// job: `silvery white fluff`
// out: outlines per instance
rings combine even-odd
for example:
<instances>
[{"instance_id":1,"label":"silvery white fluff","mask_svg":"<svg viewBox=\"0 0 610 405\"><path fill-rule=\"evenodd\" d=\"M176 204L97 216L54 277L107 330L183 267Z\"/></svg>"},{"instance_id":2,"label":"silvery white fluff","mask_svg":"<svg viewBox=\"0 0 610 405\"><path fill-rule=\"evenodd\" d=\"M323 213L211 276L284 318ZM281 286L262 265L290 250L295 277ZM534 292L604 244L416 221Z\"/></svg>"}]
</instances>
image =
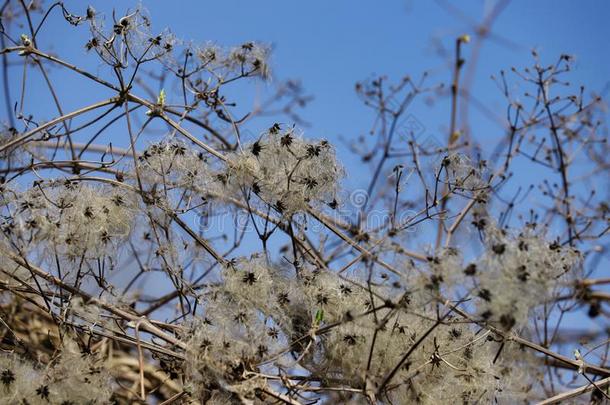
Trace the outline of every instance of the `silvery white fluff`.
<instances>
[{"instance_id":1,"label":"silvery white fluff","mask_svg":"<svg viewBox=\"0 0 610 405\"><path fill-rule=\"evenodd\" d=\"M183 142L173 137L167 137L157 142L150 144L139 157L138 163L143 181L152 186L156 184L164 184L164 191L168 191L184 189L196 191L203 194L212 191L219 191L216 186L217 180L203 153L196 151Z\"/></svg>"},{"instance_id":2,"label":"silvery white fluff","mask_svg":"<svg viewBox=\"0 0 610 405\"><path fill-rule=\"evenodd\" d=\"M336 158L334 148L325 140L313 141L305 140L294 127L282 128L276 124L263 133L257 141L245 145L242 150L229 156L230 166L226 174L228 183L238 189L251 189L266 203L274 207L279 212L289 214L303 210L309 205L319 205L336 203L338 184L343 175L343 170Z\"/></svg>"},{"instance_id":3,"label":"silvery white fluff","mask_svg":"<svg viewBox=\"0 0 610 405\"><path fill-rule=\"evenodd\" d=\"M474 166L469 157L461 153L452 153L445 157L442 162L442 165L447 175L447 180L450 187L458 190L475 191L485 189L487 186L486 181L483 176L485 175L485 162L480 162L477 168Z\"/></svg>"},{"instance_id":4,"label":"silvery white fluff","mask_svg":"<svg viewBox=\"0 0 610 405\"><path fill-rule=\"evenodd\" d=\"M263 381L254 374L244 382L237 375L255 364L261 364L265 367L296 367L296 358L299 365L315 375L336 376L351 385L365 385L362 371L368 368L367 377L377 385L390 372L407 349L434 325L436 306L432 305L425 285L410 285L415 292L395 301L397 306L371 313L370 309L385 304L381 296L387 296L388 287L378 286L369 291L365 285L348 281L335 274L306 266L300 269L298 278L288 276L285 269L268 262L262 254L247 258L239 258L221 271L224 282L204 297L205 316L193 322L187 332L186 380L188 389L196 395L203 392L229 400L236 397L254 398ZM420 403L429 404L496 399L502 404L519 397L527 390L522 386L528 368L519 367L530 360L527 353L522 353L517 345L507 343L502 350L503 361L494 362L500 346L477 328L456 318L449 317L431 333L429 338L409 358L409 362L398 370L396 378L412 380L411 385L402 385L388 394L394 403ZM342 321L341 325L316 335L316 328ZM449 252L438 261L455 264L453 254ZM370 352L373 333L376 329L374 350ZM224 387L216 390L208 387Z\"/></svg>"},{"instance_id":5,"label":"silvery white fluff","mask_svg":"<svg viewBox=\"0 0 610 405\"><path fill-rule=\"evenodd\" d=\"M552 297L561 286L562 278L566 275L574 276L582 262L582 255L573 248L548 241L541 235L527 228L517 233L499 229L493 225L488 225L485 230L485 249L481 256L471 264L470 271L474 272L479 300L478 313L489 321L499 323L501 327L508 329L525 325L531 311Z\"/></svg>"},{"instance_id":6,"label":"silvery white fluff","mask_svg":"<svg viewBox=\"0 0 610 405\"><path fill-rule=\"evenodd\" d=\"M101 404L109 403L112 392L111 377L107 370L103 367L102 360L93 355L86 355L82 353L77 344L66 336L63 340L60 354L48 367L42 368L37 366L32 362L17 354L0 352L0 404L10 404L25 403L34 405L71 403L76 404L82 403Z\"/></svg>"},{"instance_id":7,"label":"silvery white fluff","mask_svg":"<svg viewBox=\"0 0 610 405\"><path fill-rule=\"evenodd\" d=\"M274 207L277 212L288 215L303 210L309 205L316 206L337 204L338 184L344 173L342 168L337 161L333 147L326 141L308 141L293 127L282 130L278 125L263 133L258 140L244 145L240 151L228 155L224 166L219 166L218 162L210 163L202 153L198 153L182 142L170 137L150 145L139 158L139 167L143 181L150 185L163 184L165 193L175 190L188 189L205 198L212 196L222 200L223 197L243 198L245 192L253 192L261 201Z\"/></svg>"},{"instance_id":8,"label":"silvery white fluff","mask_svg":"<svg viewBox=\"0 0 610 405\"><path fill-rule=\"evenodd\" d=\"M80 182L64 181L52 181L35 185L8 202L11 209L20 214L13 217L12 222L4 226L5 230L10 228L10 232L4 232L4 236L17 246L25 246L33 243L42 247L43 251L66 258L85 257L97 258L112 253L131 232L138 202L135 195L121 188L109 186L91 186Z\"/></svg>"}]
</instances>

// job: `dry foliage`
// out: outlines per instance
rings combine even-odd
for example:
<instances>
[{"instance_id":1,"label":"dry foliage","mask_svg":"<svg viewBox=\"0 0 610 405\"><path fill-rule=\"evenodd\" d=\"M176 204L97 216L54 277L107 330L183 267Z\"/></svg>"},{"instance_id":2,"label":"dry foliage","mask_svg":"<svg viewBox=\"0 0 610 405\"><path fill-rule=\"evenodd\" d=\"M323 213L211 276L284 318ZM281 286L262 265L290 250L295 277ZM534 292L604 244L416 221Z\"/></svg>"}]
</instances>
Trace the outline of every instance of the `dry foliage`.
<instances>
[{"instance_id":1,"label":"dry foliage","mask_svg":"<svg viewBox=\"0 0 610 405\"><path fill-rule=\"evenodd\" d=\"M375 116L370 135L348 141L353 161L342 166L330 141L305 137L298 111L310 101L296 82L274 83L276 90L267 100L234 100L235 90L270 78L269 47L251 42L231 48L182 41L167 32L154 32L144 9L103 16L90 7L76 12L58 4L6 0L2 6L2 55L6 112L0 139L0 402L8 404L173 403L245 404L384 403L552 403L561 399L597 403L608 400L608 295L600 269L608 249L608 150L602 100L566 83L572 59L564 54L548 66L535 54L533 67L501 72L495 80L506 99L505 132L492 135L498 144L492 151L466 129L456 113L472 100L459 84L466 63L462 54L470 37L457 38L450 86L429 84L431 78L391 80L380 77L357 84L356 91ZM451 100L446 142L422 137L403 123L411 104L423 95ZM52 18L90 33L84 48L97 71L38 46ZM345 190L341 183L356 164L371 168L362 190ZM602 327L595 334L574 326L587 315ZM45 116L41 94L49 94L54 116ZM77 106L64 95L83 89Z\"/></svg>"}]
</instances>

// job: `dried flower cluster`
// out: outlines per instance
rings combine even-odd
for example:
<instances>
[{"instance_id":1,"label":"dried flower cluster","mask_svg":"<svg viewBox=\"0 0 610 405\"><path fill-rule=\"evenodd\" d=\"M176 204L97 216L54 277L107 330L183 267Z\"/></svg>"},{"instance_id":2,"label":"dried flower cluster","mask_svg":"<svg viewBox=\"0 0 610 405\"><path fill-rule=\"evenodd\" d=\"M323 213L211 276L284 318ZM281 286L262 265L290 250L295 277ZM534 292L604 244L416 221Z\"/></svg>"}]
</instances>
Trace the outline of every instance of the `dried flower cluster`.
<instances>
[{"instance_id":1,"label":"dried flower cluster","mask_svg":"<svg viewBox=\"0 0 610 405\"><path fill-rule=\"evenodd\" d=\"M101 404L108 403L112 392L110 381L110 376L103 363L96 356L81 352L76 343L64 340L63 347L58 348L62 353L43 369L39 367L37 363L11 353L0 353L0 391L3 403L11 404L18 403L41 404L49 403L58 404L76 404L80 403Z\"/></svg>"},{"instance_id":2,"label":"dried flower cluster","mask_svg":"<svg viewBox=\"0 0 610 405\"><path fill-rule=\"evenodd\" d=\"M137 207L137 202L134 195L119 189L106 186L93 186L68 180L61 182L37 183L31 188L23 192L5 190L3 194L7 212L14 213L1 225L5 239L4 243L19 251L26 251L40 245L39 254L54 255L74 260L81 258L98 258L106 256L114 256L118 247L128 236L133 226L133 222Z\"/></svg>"},{"instance_id":3,"label":"dried flower cluster","mask_svg":"<svg viewBox=\"0 0 610 405\"><path fill-rule=\"evenodd\" d=\"M498 323L504 329L525 325L532 310L547 302L551 302L561 287L569 285L580 275L581 255L575 249L545 240L528 229L517 235L507 235L506 232L487 228L486 247L485 253L464 270L472 279L480 299L480 315L488 321Z\"/></svg>"},{"instance_id":4,"label":"dried flower cluster","mask_svg":"<svg viewBox=\"0 0 610 405\"><path fill-rule=\"evenodd\" d=\"M333 148L328 141L307 141L292 127L281 130L280 124L274 124L269 130L262 134L259 139L245 146L242 151L230 156L231 164L226 175L227 182L239 189L252 190L267 205L273 206L278 212L290 214L305 209L310 205L336 204L338 183L344 172L336 160Z\"/></svg>"},{"instance_id":5,"label":"dried flower cluster","mask_svg":"<svg viewBox=\"0 0 610 405\"><path fill-rule=\"evenodd\" d=\"M609 400L608 278L599 271L607 265L609 151L601 99L562 85L572 63L566 54L548 66L534 53L535 65L496 78L509 108L496 138L478 139L457 116L457 108L468 101L458 79L469 62L461 56L469 36L458 37L451 86L435 86L407 77L393 84L384 76L357 85L355 90L374 114L371 135L347 142L354 159L342 165L331 141L304 137L298 110L308 102L297 82L279 83L268 99L243 102L252 78L269 79L269 47L249 41L234 48L184 42L165 31L156 31L142 8L110 16L89 7L76 12L59 3L7 1L1 9L3 71L10 85L2 89L8 106L0 137L0 404L315 404L456 404L582 401L597 404ZM421 95L452 99L447 142L416 136L412 126L401 128L410 105ZM87 38L83 45L100 70L92 72L49 51L44 26L54 19ZM75 81L89 94L110 97L68 112L59 96ZM354 170L371 176L353 179L359 188L351 193L341 181ZM52 115L38 103L23 102L49 91Z\"/></svg>"}]
</instances>

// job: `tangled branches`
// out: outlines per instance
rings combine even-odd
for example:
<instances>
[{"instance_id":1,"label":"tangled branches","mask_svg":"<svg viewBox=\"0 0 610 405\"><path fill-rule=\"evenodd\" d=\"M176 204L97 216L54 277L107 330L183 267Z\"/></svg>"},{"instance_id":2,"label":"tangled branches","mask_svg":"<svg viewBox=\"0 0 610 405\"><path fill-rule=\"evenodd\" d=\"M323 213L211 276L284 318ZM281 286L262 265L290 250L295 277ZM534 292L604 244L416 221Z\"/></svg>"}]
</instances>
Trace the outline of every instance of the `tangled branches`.
<instances>
[{"instance_id":1,"label":"tangled branches","mask_svg":"<svg viewBox=\"0 0 610 405\"><path fill-rule=\"evenodd\" d=\"M384 76L356 85L357 93L376 115L370 137L349 141L353 160L342 165L330 140L308 138L299 128L298 109L309 101L296 82L279 83L272 96L250 109L233 99L233 87L270 79L269 48L251 41L227 50L210 43L198 45L181 41L166 31L155 33L144 9L106 18L91 7L77 14L58 3L47 6L6 1L1 9L3 73L19 86L4 87L7 113L0 137L0 395L2 403L245 403L479 403L554 402L587 394L592 403L609 398L608 340L605 327L591 333L569 327L578 317L607 322L609 297L597 267L607 250L608 198L594 191L607 189L609 167L601 99L574 92L562 79L570 70L571 58L564 55L547 67L535 53L535 66L502 74L496 80L507 102L505 134L496 136L493 148L460 128L455 111L462 101L458 80L465 62L460 51L469 37L458 38L453 77L450 133L446 143L420 136L416 127L403 125L407 109L422 93L444 97L444 87L407 77L392 85ZM78 32L87 25L85 50L100 66L97 73L45 50L44 25L56 17ZM99 98L73 108L61 98L66 86L83 86L82 99ZM363 168L371 177L361 181L364 189L346 193L340 181ZM32 76L40 77L51 104L30 103ZM534 171L537 179L526 191L519 176ZM576 343L583 345L575 357L570 352Z\"/></svg>"}]
</instances>

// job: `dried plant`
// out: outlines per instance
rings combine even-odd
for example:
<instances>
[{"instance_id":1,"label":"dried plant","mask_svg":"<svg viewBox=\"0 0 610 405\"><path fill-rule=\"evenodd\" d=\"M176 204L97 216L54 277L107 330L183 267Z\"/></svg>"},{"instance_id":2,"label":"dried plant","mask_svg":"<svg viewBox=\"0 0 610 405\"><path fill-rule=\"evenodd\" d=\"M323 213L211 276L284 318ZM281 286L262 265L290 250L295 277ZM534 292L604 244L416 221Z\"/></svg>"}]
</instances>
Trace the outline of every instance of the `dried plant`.
<instances>
[{"instance_id":1,"label":"dried plant","mask_svg":"<svg viewBox=\"0 0 610 405\"><path fill-rule=\"evenodd\" d=\"M355 85L357 94L375 114L370 136L347 142L354 159L342 165L331 142L304 134L298 110L310 101L297 82L276 83L269 100L235 101L233 88L270 79L269 47L251 41L227 50L212 43L194 44L155 30L143 8L104 17L91 7L76 12L59 3L5 1L1 8L4 93L7 109L0 135L0 404L167 403L251 404L376 403L555 403L563 400L601 403L609 399L608 279L600 272L608 247L609 211L608 204L609 152L602 100L566 83L572 59L564 54L547 66L535 52L533 67L502 72L494 79L506 100L505 134L495 134L496 146L491 150L460 120L456 112L470 101L460 84L468 35L456 39L451 86L429 84L431 78L391 80L382 76ZM89 29L84 49L99 69L95 72L39 46L47 22L56 18L77 30ZM447 141L422 136L409 120L409 107L423 95L451 99ZM341 182L357 164L371 174L360 190L346 190ZM107 98L73 108L61 97L83 85L79 103L96 94ZM588 316L601 327L597 333L573 327ZM35 97L45 92L49 94L54 114Z\"/></svg>"}]
</instances>

